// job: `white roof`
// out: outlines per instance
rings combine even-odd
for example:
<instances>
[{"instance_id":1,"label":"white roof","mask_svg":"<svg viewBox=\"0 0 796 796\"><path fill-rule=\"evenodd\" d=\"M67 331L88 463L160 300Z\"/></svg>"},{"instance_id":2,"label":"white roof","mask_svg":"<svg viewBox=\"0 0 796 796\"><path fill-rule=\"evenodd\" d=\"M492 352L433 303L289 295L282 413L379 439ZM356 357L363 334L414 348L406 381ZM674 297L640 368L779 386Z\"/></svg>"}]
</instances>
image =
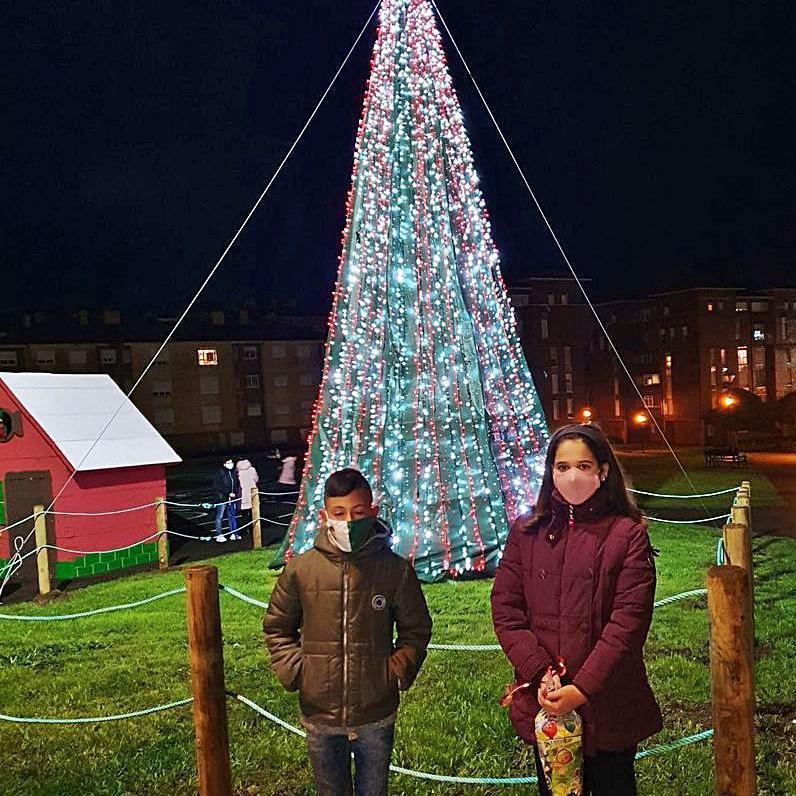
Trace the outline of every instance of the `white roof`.
<instances>
[{"instance_id":1,"label":"white roof","mask_svg":"<svg viewBox=\"0 0 796 796\"><path fill-rule=\"evenodd\" d=\"M88 374L8 373L0 371L0 380L58 447L71 466L78 471L85 471L155 464L176 463L182 461L177 454L107 374Z\"/></svg>"}]
</instances>

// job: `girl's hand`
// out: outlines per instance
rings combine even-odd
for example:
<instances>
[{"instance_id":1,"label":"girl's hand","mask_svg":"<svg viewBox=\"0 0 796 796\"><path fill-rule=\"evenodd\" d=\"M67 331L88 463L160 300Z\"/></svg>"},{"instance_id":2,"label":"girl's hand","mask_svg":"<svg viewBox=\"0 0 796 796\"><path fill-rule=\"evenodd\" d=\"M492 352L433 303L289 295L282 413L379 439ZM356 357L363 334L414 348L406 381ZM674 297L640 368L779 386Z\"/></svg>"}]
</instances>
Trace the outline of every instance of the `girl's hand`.
<instances>
[{"instance_id":1,"label":"girl's hand","mask_svg":"<svg viewBox=\"0 0 796 796\"><path fill-rule=\"evenodd\" d=\"M554 691L548 691L545 695L542 688L539 689L539 704L547 713L553 716L561 716L578 708L587 702L586 696L574 685L566 685Z\"/></svg>"},{"instance_id":2,"label":"girl's hand","mask_svg":"<svg viewBox=\"0 0 796 796\"><path fill-rule=\"evenodd\" d=\"M550 692L560 689L561 685L560 677L557 673L549 674L546 673L543 677L540 684L537 695L537 699L541 699L541 696L545 696Z\"/></svg>"}]
</instances>

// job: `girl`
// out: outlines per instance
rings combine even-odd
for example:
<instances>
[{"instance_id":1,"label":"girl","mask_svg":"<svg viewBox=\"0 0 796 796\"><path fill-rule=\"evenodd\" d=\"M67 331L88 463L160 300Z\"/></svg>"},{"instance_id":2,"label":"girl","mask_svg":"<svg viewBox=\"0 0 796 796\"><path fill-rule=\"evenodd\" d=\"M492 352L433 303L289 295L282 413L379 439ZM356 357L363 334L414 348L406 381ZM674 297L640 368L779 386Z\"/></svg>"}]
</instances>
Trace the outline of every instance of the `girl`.
<instances>
[{"instance_id":1,"label":"girl","mask_svg":"<svg viewBox=\"0 0 796 796\"><path fill-rule=\"evenodd\" d=\"M518 518L511 528L493 586L491 601L495 633L514 670L519 689L511 701L510 718L517 733L526 743L535 744L534 719L541 706L554 717L577 709L583 720L583 796L635 796L634 759L638 742L661 730L661 715L649 685L642 653L652 615L656 579L653 552L641 514L627 493L622 470L603 432L593 425L569 425L558 430L550 439L541 489L533 515ZM551 665L554 671L561 658L568 674L560 679L545 674ZM549 796L536 749L540 796Z\"/></svg>"}]
</instances>

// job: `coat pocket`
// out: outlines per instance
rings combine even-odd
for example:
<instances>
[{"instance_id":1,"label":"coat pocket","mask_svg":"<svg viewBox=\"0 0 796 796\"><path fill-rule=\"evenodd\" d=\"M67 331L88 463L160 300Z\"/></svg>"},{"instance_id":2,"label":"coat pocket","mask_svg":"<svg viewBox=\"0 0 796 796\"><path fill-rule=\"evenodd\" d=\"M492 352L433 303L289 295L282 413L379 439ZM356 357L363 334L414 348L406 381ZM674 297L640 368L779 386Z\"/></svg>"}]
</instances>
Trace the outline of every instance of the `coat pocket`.
<instances>
[{"instance_id":1,"label":"coat pocket","mask_svg":"<svg viewBox=\"0 0 796 796\"><path fill-rule=\"evenodd\" d=\"M330 668L328 655L304 653L299 688L299 696L302 712L306 715L313 715L328 711L330 700Z\"/></svg>"},{"instance_id":2,"label":"coat pocket","mask_svg":"<svg viewBox=\"0 0 796 796\"><path fill-rule=\"evenodd\" d=\"M363 710L367 711L391 702L398 693L398 679L390 674L390 656L363 656L362 663L360 685L360 690Z\"/></svg>"}]
</instances>

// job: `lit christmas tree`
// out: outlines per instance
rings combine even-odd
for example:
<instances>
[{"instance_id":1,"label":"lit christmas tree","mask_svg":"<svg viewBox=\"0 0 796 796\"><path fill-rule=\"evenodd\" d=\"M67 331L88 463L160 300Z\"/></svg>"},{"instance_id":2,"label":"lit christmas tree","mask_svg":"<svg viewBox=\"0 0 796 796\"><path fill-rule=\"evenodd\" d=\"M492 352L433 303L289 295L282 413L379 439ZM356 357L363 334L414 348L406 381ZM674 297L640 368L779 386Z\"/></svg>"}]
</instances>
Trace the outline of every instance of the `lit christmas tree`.
<instances>
[{"instance_id":1,"label":"lit christmas tree","mask_svg":"<svg viewBox=\"0 0 796 796\"><path fill-rule=\"evenodd\" d=\"M393 528L393 550L413 561L419 576L425 580L495 568L511 519L531 508L540 482L546 426L518 336L460 110L429 0L384 0L358 134L323 374L299 499L278 561L309 548L316 533L325 480L332 471L349 466L358 467L373 484L381 515Z\"/></svg>"}]
</instances>

